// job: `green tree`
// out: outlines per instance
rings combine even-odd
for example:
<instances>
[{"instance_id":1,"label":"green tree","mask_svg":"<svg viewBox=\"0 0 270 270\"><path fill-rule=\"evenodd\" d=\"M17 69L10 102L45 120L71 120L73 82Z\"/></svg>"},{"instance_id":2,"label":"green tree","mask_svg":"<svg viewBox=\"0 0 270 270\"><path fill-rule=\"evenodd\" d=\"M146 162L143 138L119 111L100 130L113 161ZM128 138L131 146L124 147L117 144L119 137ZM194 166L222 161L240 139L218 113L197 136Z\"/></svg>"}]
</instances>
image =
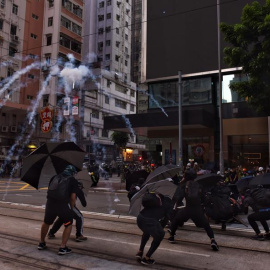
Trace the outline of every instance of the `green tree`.
<instances>
[{"instance_id":1,"label":"green tree","mask_svg":"<svg viewBox=\"0 0 270 270\"><path fill-rule=\"evenodd\" d=\"M243 9L241 17L241 23L230 25L223 23L220 24L220 28L225 36L225 40L231 45L224 48L224 61L231 67L243 67L243 73L248 75L248 81L234 82L230 84L230 88L238 93L242 97L247 98L252 107L257 111L270 115L270 32L270 0L266 0L266 4L262 5L256 1L250 4L247 4Z\"/></svg>"},{"instance_id":2,"label":"green tree","mask_svg":"<svg viewBox=\"0 0 270 270\"><path fill-rule=\"evenodd\" d=\"M128 142L129 138L127 133L121 132L113 132L111 136L112 140L117 147L122 148L126 148L126 146Z\"/></svg>"}]
</instances>

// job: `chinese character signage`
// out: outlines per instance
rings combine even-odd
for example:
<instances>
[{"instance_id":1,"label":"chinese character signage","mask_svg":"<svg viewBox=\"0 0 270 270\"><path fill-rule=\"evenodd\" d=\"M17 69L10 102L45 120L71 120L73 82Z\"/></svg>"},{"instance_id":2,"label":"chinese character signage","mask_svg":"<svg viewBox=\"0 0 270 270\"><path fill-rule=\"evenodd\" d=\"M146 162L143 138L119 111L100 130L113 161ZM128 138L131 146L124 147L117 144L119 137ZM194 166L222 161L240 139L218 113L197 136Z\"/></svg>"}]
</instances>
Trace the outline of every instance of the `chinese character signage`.
<instances>
[{"instance_id":1,"label":"chinese character signage","mask_svg":"<svg viewBox=\"0 0 270 270\"><path fill-rule=\"evenodd\" d=\"M74 96L72 99L72 115L78 115L79 107L79 98L78 96Z\"/></svg>"},{"instance_id":2,"label":"chinese character signage","mask_svg":"<svg viewBox=\"0 0 270 270\"><path fill-rule=\"evenodd\" d=\"M64 116L68 116L70 113L70 98L69 97L65 97L64 100L64 105L63 114Z\"/></svg>"},{"instance_id":3,"label":"chinese character signage","mask_svg":"<svg viewBox=\"0 0 270 270\"><path fill-rule=\"evenodd\" d=\"M41 131L44 133L46 133L50 131L52 127L52 120L51 122L53 115L53 109L52 111L49 107L45 107L42 111L41 109L40 115L42 123L41 124Z\"/></svg>"}]
</instances>

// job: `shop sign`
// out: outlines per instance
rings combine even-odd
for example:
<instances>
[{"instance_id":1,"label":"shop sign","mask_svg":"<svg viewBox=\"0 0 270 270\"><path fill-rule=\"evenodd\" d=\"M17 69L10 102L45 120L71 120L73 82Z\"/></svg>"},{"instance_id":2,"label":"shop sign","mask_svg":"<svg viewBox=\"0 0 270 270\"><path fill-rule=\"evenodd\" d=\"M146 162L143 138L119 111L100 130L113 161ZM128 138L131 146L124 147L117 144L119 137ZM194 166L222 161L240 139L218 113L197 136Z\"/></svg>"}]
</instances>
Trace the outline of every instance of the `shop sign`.
<instances>
[{"instance_id":1,"label":"shop sign","mask_svg":"<svg viewBox=\"0 0 270 270\"><path fill-rule=\"evenodd\" d=\"M194 155L198 157L204 156L202 155L205 153L205 149L203 145L196 145L195 147L194 145L193 152L194 150Z\"/></svg>"},{"instance_id":2,"label":"shop sign","mask_svg":"<svg viewBox=\"0 0 270 270\"><path fill-rule=\"evenodd\" d=\"M50 131L52 127L52 120L53 114L53 110L48 107L45 107L42 111L41 109L40 115L42 123L41 124L41 131L44 133L46 133Z\"/></svg>"}]
</instances>

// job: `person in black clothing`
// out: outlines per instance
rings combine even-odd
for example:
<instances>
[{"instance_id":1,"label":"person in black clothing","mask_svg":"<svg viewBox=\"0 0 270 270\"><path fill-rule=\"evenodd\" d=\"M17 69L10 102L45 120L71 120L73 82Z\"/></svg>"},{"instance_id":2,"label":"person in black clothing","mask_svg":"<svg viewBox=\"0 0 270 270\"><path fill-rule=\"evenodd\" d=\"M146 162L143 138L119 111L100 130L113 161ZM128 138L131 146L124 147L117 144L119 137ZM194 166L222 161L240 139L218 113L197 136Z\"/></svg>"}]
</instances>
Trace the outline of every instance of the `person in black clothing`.
<instances>
[{"instance_id":1,"label":"person in black clothing","mask_svg":"<svg viewBox=\"0 0 270 270\"><path fill-rule=\"evenodd\" d=\"M264 239L269 240L270 238L270 234L269 227L267 221L268 220L270 220L270 206L268 207L264 207L258 204L252 196L252 193L250 189L246 189L248 190L244 191L245 194L245 198L243 203L245 207L246 207L250 206L253 210L254 212L247 217L249 223L255 232L256 234L255 236L251 237L251 239L256 240L261 240L259 241L266 240ZM265 231L265 234L262 234L260 230L256 221L260 221Z\"/></svg>"},{"instance_id":2,"label":"person in black clothing","mask_svg":"<svg viewBox=\"0 0 270 270\"><path fill-rule=\"evenodd\" d=\"M83 234L83 216L82 214L75 204L73 208L73 213L74 213L73 217L76 221L76 240L77 242L81 242L87 240L87 236L86 238ZM55 237L55 233L59 230L63 223L62 223L60 218L58 216L58 219L54 222L53 226L50 230L48 234L48 238L50 239L54 239ZM83 190L83 184L80 182L78 182L78 186L76 194L76 197L79 198L80 201L83 207L86 207L87 203L82 188Z\"/></svg>"},{"instance_id":3,"label":"person in black clothing","mask_svg":"<svg viewBox=\"0 0 270 270\"><path fill-rule=\"evenodd\" d=\"M48 232L50 226L54 221L58 216L65 227L62 236L62 241L58 253L59 255L63 255L71 253L71 249L69 249L66 245L71 233L73 220L73 209L76 201L77 181L73 176L77 171L73 165L68 165L65 169L59 176L66 178L69 178L68 187L68 194L67 198L60 201L50 198L49 198L47 194L47 200L45 210L45 214L44 221L41 227L41 231L40 242L38 246L38 250L43 250L47 248L45 238ZM52 182L53 178L52 178L49 184L49 188Z\"/></svg>"},{"instance_id":4,"label":"person in black clothing","mask_svg":"<svg viewBox=\"0 0 270 270\"><path fill-rule=\"evenodd\" d=\"M156 194L161 202L160 206L152 207L145 207L140 213L137 218L137 226L141 229L143 233L139 250L135 257L141 260L141 263L145 265L151 265L155 263L155 262L151 257L158 247L163 239L165 234L164 229L163 229L167 222L167 219L170 217L173 207L171 199L160 194ZM144 258L143 256L144 248L149 239L152 235L153 240L149 249Z\"/></svg>"},{"instance_id":5,"label":"person in black clothing","mask_svg":"<svg viewBox=\"0 0 270 270\"><path fill-rule=\"evenodd\" d=\"M178 210L177 211L171 223L170 229L168 231L170 232L170 236L167 240L171 243L175 242L174 238L176 230L177 230L178 226L183 226L184 223L189 219L190 219L194 222L197 227L204 228L204 229L211 240L211 246L214 251L218 251L220 249L219 248L215 240L213 231L209 223L204 214L203 207L202 209L201 202L201 191L199 188L199 184L197 182L191 181L186 182L185 193L186 205L185 207ZM196 185L198 185L198 190L199 190L198 195L196 198L192 198L192 200L188 195L188 189Z\"/></svg>"}]
</instances>

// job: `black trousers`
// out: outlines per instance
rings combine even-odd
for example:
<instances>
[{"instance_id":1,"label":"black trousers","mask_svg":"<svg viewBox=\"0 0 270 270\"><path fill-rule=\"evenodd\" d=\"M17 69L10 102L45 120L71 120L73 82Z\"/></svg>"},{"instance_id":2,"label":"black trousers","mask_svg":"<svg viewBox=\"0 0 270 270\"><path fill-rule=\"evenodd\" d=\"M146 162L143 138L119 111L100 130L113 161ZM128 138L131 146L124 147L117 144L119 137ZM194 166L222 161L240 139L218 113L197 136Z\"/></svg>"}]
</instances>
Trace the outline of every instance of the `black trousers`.
<instances>
[{"instance_id":1,"label":"black trousers","mask_svg":"<svg viewBox=\"0 0 270 270\"><path fill-rule=\"evenodd\" d=\"M211 228L209 223L204 214L203 209L199 206L194 206L192 207L185 207L178 210L177 211L171 223L171 235L175 235L176 229L177 231L178 226L181 226L190 219L194 222L197 227L203 228L206 232L209 238L214 238L214 234L212 228Z\"/></svg>"},{"instance_id":2,"label":"black trousers","mask_svg":"<svg viewBox=\"0 0 270 270\"><path fill-rule=\"evenodd\" d=\"M76 221L76 236L81 236L83 233L83 216L82 214L76 206L74 206L73 211L73 217ZM60 228L63 224L62 220L59 217L54 223L52 228L50 229L49 233L51 234L55 234Z\"/></svg>"},{"instance_id":3,"label":"black trousers","mask_svg":"<svg viewBox=\"0 0 270 270\"><path fill-rule=\"evenodd\" d=\"M140 250L140 251L144 251L145 246L151 235L153 238L153 240L149 249L147 253L146 254L147 257L151 257L156 250L160 244L164 237L165 233L160 223L156 220L152 218L147 218L139 214L137 218L137 223L138 227L142 230L143 234L141 239Z\"/></svg>"},{"instance_id":4,"label":"black trousers","mask_svg":"<svg viewBox=\"0 0 270 270\"><path fill-rule=\"evenodd\" d=\"M260 233L260 230L256 221L260 221L265 231L265 232L269 232L269 227L267 223L267 220L270 220L270 211L264 211L260 212L255 212L249 215L248 218L249 223L257 235L258 234Z\"/></svg>"}]
</instances>

